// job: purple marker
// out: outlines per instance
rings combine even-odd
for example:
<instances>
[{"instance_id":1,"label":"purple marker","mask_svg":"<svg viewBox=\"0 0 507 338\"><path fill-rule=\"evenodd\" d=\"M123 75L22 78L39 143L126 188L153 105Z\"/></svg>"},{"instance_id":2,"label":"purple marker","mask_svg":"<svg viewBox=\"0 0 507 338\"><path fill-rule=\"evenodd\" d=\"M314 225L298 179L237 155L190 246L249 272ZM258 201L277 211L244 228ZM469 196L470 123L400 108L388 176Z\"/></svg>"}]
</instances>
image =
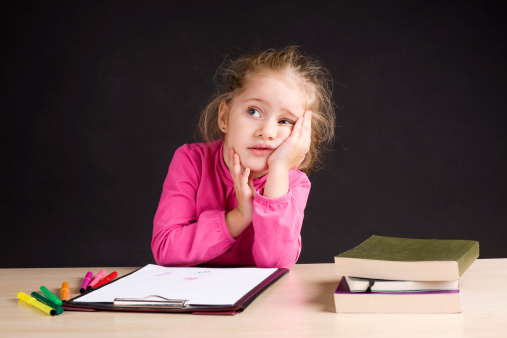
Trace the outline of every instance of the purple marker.
<instances>
[{"instance_id":1,"label":"purple marker","mask_svg":"<svg viewBox=\"0 0 507 338\"><path fill-rule=\"evenodd\" d=\"M82 294L86 292L87 287L91 280L93 276L93 274L90 270L86 275L83 281L82 285L80 289L80 293Z\"/></svg>"}]
</instances>

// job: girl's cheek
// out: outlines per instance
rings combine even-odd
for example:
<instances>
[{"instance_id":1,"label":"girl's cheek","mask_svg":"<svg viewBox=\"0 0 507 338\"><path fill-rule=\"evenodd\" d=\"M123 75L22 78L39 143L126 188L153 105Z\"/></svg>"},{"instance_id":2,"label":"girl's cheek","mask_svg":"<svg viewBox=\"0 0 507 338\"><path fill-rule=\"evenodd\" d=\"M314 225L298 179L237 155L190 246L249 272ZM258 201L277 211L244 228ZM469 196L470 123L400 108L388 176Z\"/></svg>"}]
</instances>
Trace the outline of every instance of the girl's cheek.
<instances>
[{"instance_id":1,"label":"girl's cheek","mask_svg":"<svg viewBox=\"0 0 507 338\"><path fill-rule=\"evenodd\" d=\"M286 139L291 135L293 128L287 128L287 130L284 136L284 139Z\"/></svg>"}]
</instances>

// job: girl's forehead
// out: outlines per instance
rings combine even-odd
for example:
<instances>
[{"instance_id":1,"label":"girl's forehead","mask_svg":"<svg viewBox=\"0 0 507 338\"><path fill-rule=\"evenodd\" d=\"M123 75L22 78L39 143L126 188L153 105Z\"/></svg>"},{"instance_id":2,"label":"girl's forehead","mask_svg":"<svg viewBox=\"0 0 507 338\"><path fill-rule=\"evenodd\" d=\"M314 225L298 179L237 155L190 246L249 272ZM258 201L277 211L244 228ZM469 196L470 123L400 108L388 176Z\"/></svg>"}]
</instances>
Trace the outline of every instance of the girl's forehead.
<instances>
[{"instance_id":1,"label":"girl's forehead","mask_svg":"<svg viewBox=\"0 0 507 338\"><path fill-rule=\"evenodd\" d=\"M291 87L297 86L298 87L302 87L303 83L302 79L293 71L288 69L284 70L271 70L267 69L265 70L261 70L251 73L246 76L246 87L251 82L257 79L264 77L272 78L282 82Z\"/></svg>"},{"instance_id":2,"label":"girl's forehead","mask_svg":"<svg viewBox=\"0 0 507 338\"><path fill-rule=\"evenodd\" d=\"M268 80L276 80L276 81L284 84L288 88L293 90L302 91L306 92L306 87L301 79L294 75L286 72L264 71L249 75L246 79L245 84L244 91L250 89L252 85L256 85L260 82L271 82Z\"/></svg>"},{"instance_id":3,"label":"girl's forehead","mask_svg":"<svg viewBox=\"0 0 507 338\"><path fill-rule=\"evenodd\" d=\"M288 90L300 91L302 90L301 86L297 85L294 81L284 76L275 74L259 74L252 77L246 82L245 87L247 91L250 89L258 87L259 85L264 86L277 86L282 87Z\"/></svg>"},{"instance_id":4,"label":"girl's forehead","mask_svg":"<svg viewBox=\"0 0 507 338\"><path fill-rule=\"evenodd\" d=\"M271 78L279 81L283 83L288 87L294 90L300 91L304 93L305 99L305 107L310 108L314 102L315 94L314 86L307 82L303 77L298 74L293 70L286 68L288 69L278 71L272 70L263 70L249 74L246 79L244 88L242 92L247 91L252 83L256 83L258 79L265 78Z\"/></svg>"},{"instance_id":5,"label":"girl's forehead","mask_svg":"<svg viewBox=\"0 0 507 338\"><path fill-rule=\"evenodd\" d=\"M253 78L246 84L245 89L241 95L241 100L257 99L266 100L283 105L290 104L288 105L306 106L307 100L306 96L307 96L302 87L283 77L264 75L260 75Z\"/></svg>"}]
</instances>

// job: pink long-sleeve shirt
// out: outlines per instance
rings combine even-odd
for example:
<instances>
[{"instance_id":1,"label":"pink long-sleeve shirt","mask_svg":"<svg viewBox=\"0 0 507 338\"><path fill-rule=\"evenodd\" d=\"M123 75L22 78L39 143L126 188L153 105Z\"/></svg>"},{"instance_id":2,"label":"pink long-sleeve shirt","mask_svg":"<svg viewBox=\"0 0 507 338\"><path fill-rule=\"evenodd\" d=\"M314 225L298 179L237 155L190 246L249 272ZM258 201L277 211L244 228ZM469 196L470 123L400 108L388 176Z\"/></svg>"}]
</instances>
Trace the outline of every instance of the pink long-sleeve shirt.
<instances>
[{"instance_id":1,"label":"pink long-sleeve shirt","mask_svg":"<svg viewBox=\"0 0 507 338\"><path fill-rule=\"evenodd\" d=\"M310 187L310 181L305 174L295 169L289 172L289 192L282 197L270 199L262 195L268 174L252 182L257 193L253 200L253 214L252 223L236 239L230 235L225 222L225 214L238 206L232 177L223 159L222 150L222 140L209 144L200 143L184 145L176 150L163 186L162 196L155 216L152 243L152 250L157 264L167 266L189 266L202 264L213 265L254 265L260 267L273 267L290 268L297 262L301 248L301 228Z\"/></svg>"}]
</instances>

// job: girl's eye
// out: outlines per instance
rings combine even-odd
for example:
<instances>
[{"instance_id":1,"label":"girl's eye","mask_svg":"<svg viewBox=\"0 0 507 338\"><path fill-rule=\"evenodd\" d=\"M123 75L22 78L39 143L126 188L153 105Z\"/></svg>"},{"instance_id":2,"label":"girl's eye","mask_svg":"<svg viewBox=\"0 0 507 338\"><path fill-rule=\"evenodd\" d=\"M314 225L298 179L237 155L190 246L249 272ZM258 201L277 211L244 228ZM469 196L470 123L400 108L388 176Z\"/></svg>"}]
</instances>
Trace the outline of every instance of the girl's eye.
<instances>
[{"instance_id":1,"label":"girl's eye","mask_svg":"<svg viewBox=\"0 0 507 338\"><path fill-rule=\"evenodd\" d=\"M294 122L289 120L281 120L279 123L281 124L294 125Z\"/></svg>"},{"instance_id":2,"label":"girl's eye","mask_svg":"<svg viewBox=\"0 0 507 338\"><path fill-rule=\"evenodd\" d=\"M248 110L248 114L252 116L253 117L260 117L260 111L255 108L249 108Z\"/></svg>"}]
</instances>

